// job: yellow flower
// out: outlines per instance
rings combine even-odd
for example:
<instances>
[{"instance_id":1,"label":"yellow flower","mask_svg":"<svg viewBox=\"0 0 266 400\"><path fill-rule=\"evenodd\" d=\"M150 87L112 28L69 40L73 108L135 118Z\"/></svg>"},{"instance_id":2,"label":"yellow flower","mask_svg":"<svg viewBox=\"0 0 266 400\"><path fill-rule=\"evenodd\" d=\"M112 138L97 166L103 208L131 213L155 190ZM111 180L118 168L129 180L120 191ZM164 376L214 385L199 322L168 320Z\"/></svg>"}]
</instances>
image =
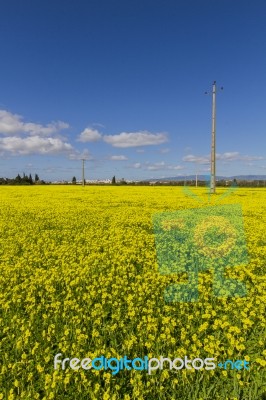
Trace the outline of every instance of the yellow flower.
<instances>
[{"instance_id":1,"label":"yellow flower","mask_svg":"<svg viewBox=\"0 0 266 400\"><path fill-rule=\"evenodd\" d=\"M0 280L3 289L0 296L2 340L2 363L0 368L6 387L1 389L0 399L14 400L18 398L46 400L61 398L66 387L68 398L80 398L87 390L93 400L104 398L112 400L136 398L141 399L156 399L159 393L166 393L175 398L175 388L191 397L200 373L202 387L208 387L211 379L214 388L219 386L220 378L225 379L229 391L233 393L233 379L225 378L236 374L241 386L248 383L243 377L247 371L214 370L200 371L158 369L149 375L146 371L121 371L115 376L110 369L72 371L67 361L64 372L60 363L57 370L53 370L54 356L61 352L60 360L67 358L125 357L176 358L216 357L216 360L243 359L257 365L258 370L264 369L266 352L263 339L265 322L264 309L266 298L264 286L265 250L264 242L266 209L264 188L253 189L241 188L230 199L222 198L221 204L241 203L249 261L248 265L236 265L232 256L228 266L222 271L226 280L231 279L245 284L248 295L240 297L215 297L212 269L204 271L194 280L200 294L196 302L165 301L165 290L172 286L178 290L185 287L191 277L189 267L197 267L199 244L196 250L180 245L181 241L173 242L173 253L176 259L171 259L168 240L163 243L162 253L166 256L164 270L159 269L160 258L153 217L156 213L165 212L160 232L168 238L171 233L183 239L190 232L192 241L196 226L195 238L207 254L213 244L204 224L187 226L186 217L179 220L170 213L197 207L194 200L184 195L182 187L100 186L82 187L78 185L58 186L49 185L26 187L0 185ZM207 220L208 228L224 229L225 244L215 243L221 256L238 240L221 219ZM197 188L203 207L212 207L218 204L219 196L209 198L203 188ZM43 383L44 396L39 394L35 381L39 377ZM233 226L234 215L228 215L229 227ZM225 192L225 188L217 188L218 195ZM206 254L206 262L215 267ZM254 383L260 385L255 373ZM5 378L14 375L14 381ZM172 274L168 262L173 266Z\"/></svg>"}]
</instances>

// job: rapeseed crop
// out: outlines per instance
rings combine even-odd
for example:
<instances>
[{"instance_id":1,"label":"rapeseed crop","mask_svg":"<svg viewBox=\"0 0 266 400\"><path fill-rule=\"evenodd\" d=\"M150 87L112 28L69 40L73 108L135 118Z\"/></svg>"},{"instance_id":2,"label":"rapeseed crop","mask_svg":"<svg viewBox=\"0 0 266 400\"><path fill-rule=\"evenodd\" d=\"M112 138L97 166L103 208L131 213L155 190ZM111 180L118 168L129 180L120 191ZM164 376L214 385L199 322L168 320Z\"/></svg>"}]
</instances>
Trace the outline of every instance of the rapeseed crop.
<instances>
[{"instance_id":1,"label":"rapeseed crop","mask_svg":"<svg viewBox=\"0 0 266 400\"><path fill-rule=\"evenodd\" d=\"M195 199L184 194L181 187L118 187L38 186L32 187L0 187L0 282L1 288L0 307L1 364L0 399L15 400L51 399L64 400L102 399L106 400L155 399L260 399L266 391L265 309L266 201L266 189L240 189L230 196L222 198L221 204L242 204L246 243L249 256L249 263L228 269L228 278L241 280L245 285L248 295L240 297L214 297L212 291L212 275L210 271L199 273L199 296L196 302L165 302L164 289L171 284L186 281L186 274L161 274L158 267L152 217L159 212L198 208ZM114 375L111 370L54 369L54 356L62 352L62 358L127 357L132 359L136 357L179 357L200 358L213 357L219 360L247 360L250 369L180 370L157 370L149 375L147 371L123 370ZM195 192L201 196L202 205L208 206L210 200L202 188ZM182 227L182 221L165 221L165 232L176 226ZM220 196L213 196L210 204L216 204ZM218 194L224 193L226 189L218 189ZM225 225L225 234L229 228Z\"/></svg>"}]
</instances>

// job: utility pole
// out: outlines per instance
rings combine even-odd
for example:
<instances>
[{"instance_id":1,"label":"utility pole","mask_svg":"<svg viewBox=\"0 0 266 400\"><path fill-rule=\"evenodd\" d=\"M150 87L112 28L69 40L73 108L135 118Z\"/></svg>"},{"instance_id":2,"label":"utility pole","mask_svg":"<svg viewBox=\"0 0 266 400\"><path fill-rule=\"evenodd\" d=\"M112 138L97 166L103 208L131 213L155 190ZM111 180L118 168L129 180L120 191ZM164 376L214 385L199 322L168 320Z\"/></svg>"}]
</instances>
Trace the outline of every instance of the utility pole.
<instances>
[{"instance_id":1,"label":"utility pole","mask_svg":"<svg viewBox=\"0 0 266 400\"><path fill-rule=\"evenodd\" d=\"M215 80L213 84L212 95L212 131L211 152L211 180L210 184L211 194L215 193L216 185L216 82Z\"/></svg>"},{"instance_id":2,"label":"utility pole","mask_svg":"<svg viewBox=\"0 0 266 400\"><path fill-rule=\"evenodd\" d=\"M85 178L84 169L84 165L85 159L82 159L82 184L84 187L85 183Z\"/></svg>"},{"instance_id":3,"label":"utility pole","mask_svg":"<svg viewBox=\"0 0 266 400\"><path fill-rule=\"evenodd\" d=\"M210 188L210 192L211 194L215 194L216 190L216 81L213 82L212 91L212 126L211 147L211 171ZM221 87L221 90L223 90L223 87ZM206 91L205 94L209 94Z\"/></svg>"}]
</instances>

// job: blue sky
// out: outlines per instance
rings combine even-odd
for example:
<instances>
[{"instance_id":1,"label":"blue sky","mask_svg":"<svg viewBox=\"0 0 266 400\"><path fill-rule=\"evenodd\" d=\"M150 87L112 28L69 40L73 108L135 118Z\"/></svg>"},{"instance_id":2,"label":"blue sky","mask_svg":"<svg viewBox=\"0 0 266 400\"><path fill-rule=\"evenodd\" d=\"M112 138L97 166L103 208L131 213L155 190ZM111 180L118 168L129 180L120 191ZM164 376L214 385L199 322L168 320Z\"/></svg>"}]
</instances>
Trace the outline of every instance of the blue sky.
<instances>
[{"instance_id":1,"label":"blue sky","mask_svg":"<svg viewBox=\"0 0 266 400\"><path fill-rule=\"evenodd\" d=\"M81 178L81 158L86 158L86 179L108 178L143 179L199 173L208 173L211 135L211 97L203 94L210 90L214 80L225 89L217 94L217 174L228 176L238 174L266 174L266 114L265 110L266 88L266 4L264 0L182 0L136 0L132 1L106 0L80 0L28 1L11 0L1 3L0 24L0 176L13 177L19 172L38 173L41 179L53 180Z\"/></svg>"}]
</instances>

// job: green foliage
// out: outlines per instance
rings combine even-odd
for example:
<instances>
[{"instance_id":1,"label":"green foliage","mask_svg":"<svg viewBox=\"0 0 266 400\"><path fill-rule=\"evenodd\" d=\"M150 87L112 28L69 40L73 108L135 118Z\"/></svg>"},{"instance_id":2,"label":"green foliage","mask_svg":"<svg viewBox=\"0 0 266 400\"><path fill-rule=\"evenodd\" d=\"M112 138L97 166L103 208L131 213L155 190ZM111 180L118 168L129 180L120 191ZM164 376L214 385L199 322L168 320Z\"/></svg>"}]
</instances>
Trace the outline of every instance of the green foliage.
<instances>
[{"instance_id":1,"label":"green foliage","mask_svg":"<svg viewBox=\"0 0 266 400\"><path fill-rule=\"evenodd\" d=\"M22 178L20 174L19 174L14 178L8 179L10 178L0 178L0 185L4 185L2 184L9 185L26 185L41 184L45 184L45 181L42 180L40 181L39 177L36 173L34 181L31 174L29 174L29 177L27 174L23 173Z\"/></svg>"}]
</instances>

